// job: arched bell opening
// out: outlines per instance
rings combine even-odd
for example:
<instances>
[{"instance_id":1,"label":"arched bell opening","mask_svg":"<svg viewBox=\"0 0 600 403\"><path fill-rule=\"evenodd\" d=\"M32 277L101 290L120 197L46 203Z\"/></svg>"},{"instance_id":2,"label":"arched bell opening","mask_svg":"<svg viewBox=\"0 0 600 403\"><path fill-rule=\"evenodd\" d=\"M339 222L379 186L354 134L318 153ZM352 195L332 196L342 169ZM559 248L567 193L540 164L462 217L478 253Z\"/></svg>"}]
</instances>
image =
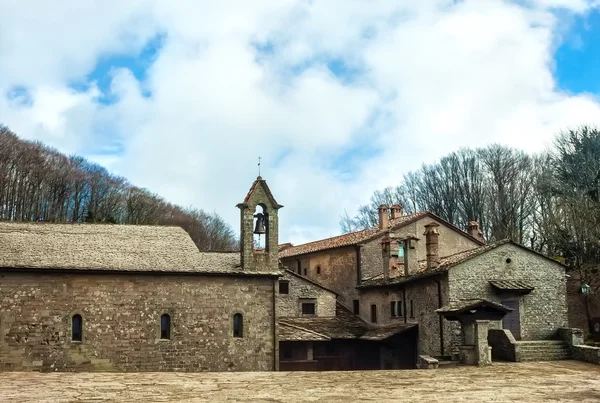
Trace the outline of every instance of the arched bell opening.
<instances>
[{"instance_id":1,"label":"arched bell opening","mask_svg":"<svg viewBox=\"0 0 600 403\"><path fill-rule=\"evenodd\" d=\"M267 211L266 206L260 204L255 208L253 227L253 241L254 249L262 251L268 251L268 215Z\"/></svg>"}]
</instances>

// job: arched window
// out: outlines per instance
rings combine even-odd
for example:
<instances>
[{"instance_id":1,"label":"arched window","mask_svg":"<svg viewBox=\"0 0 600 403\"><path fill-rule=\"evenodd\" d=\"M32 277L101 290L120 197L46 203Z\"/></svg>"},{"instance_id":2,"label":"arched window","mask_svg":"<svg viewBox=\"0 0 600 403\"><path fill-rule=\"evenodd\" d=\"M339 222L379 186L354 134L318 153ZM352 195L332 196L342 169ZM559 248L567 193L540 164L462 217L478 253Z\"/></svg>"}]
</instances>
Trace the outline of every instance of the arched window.
<instances>
[{"instance_id":1,"label":"arched window","mask_svg":"<svg viewBox=\"0 0 600 403\"><path fill-rule=\"evenodd\" d=\"M161 317L161 329L160 338L163 339L169 340L171 335L171 319L169 314L163 314Z\"/></svg>"},{"instance_id":2,"label":"arched window","mask_svg":"<svg viewBox=\"0 0 600 403\"><path fill-rule=\"evenodd\" d=\"M72 329L72 341L77 341L81 342L82 341L82 337L83 323L82 316L78 314L76 314L72 316L71 331Z\"/></svg>"},{"instance_id":3,"label":"arched window","mask_svg":"<svg viewBox=\"0 0 600 403\"><path fill-rule=\"evenodd\" d=\"M241 313L235 313L233 317L233 337L242 338L243 336L243 317Z\"/></svg>"},{"instance_id":4,"label":"arched window","mask_svg":"<svg viewBox=\"0 0 600 403\"><path fill-rule=\"evenodd\" d=\"M268 240L268 215L267 211L266 206L260 204L256 206L254 217L253 226L253 237L254 249L262 251L268 251L269 247Z\"/></svg>"}]
</instances>

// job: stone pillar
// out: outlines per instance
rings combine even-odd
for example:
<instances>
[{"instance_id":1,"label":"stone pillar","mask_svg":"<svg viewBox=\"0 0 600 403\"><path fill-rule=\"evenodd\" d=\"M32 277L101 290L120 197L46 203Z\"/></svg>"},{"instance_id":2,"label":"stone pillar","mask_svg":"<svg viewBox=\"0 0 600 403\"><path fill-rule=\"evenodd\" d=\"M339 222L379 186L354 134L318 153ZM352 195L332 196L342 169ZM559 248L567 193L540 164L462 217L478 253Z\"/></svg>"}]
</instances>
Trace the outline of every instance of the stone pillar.
<instances>
[{"instance_id":1,"label":"stone pillar","mask_svg":"<svg viewBox=\"0 0 600 403\"><path fill-rule=\"evenodd\" d=\"M488 344L488 332L490 324L490 321L478 320L475 323L475 345L477 357L477 365L480 366L491 365L491 348Z\"/></svg>"},{"instance_id":2,"label":"stone pillar","mask_svg":"<svg viewBox=\"0 0 600 403\"><path fill-rule=\"evenodd\" d=\"M470 221L467 225L467 233L474 238L482 242L484 242L483 233L480 229L477 221Z\"/></svg>"},{"instance_id":3,"label":"stone pillar","mask_svg":"<svg viewBox=\"0 0 600 403\"><path fill-rule=\"evenodd\" d=\"M410 234L405 238L403 242L404 252L404 275L407 276L411 275L417 272L419 268L417 249L417 243L419 239L414 235Z\"/></svg>"},{"instance_id":4,"label":"stone pillar","mask_svg":"<svg viewBox=\"0 0 600 403\"><path fill-rule=\"evenodd\" d=\"M398 204L395 204L390 207L391 213L391 220L399 218L403 215L403 210L402 206Z\"/></svg>"}]
</instances>

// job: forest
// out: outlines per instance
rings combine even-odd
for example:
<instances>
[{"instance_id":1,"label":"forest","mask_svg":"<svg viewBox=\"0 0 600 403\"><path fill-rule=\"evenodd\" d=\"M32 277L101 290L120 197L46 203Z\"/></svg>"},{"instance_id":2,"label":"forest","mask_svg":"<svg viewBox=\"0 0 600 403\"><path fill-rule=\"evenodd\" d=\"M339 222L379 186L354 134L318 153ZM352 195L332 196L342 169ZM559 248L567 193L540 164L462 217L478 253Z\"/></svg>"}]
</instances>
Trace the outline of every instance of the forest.
<instances>
[{"instance_id":1,"label":"forest","mask_svg":"<svg viewBox=\"0 0 600 403\"><path fill-rule=\"evenodd\" d=\"M342 232L346 233L377 225L377 207L382 204L402 204L406 213L428 210L464 230L468 221L478 220L487 243L507 238L555 258L566 264L582 283L590 285L592 294L600 290L598 271L600 267L600 131L593 127L583 126L559 133L545 152L533 155L497 144L477 149L464 149L448 154L433 164L423 165L417 170L401 175L398 184L375 192L368 203L359 207L355 215L344 214L340 221Z\"/></svg>"},{"instance_id":2,"label":"forest","mask_svg":"<svg viewBox=\"0 0 600 403\"><path fill-rule=\"evenodd\" d=\"M106 169L79 156L67 156L40 143L23 140L5 126L0 126L0 221L27 221L61 223L107 223L149 225L172 225L184 228L201 251L226 251L239 249L234 231L219 215L194 208L184 208L167 202L159 196L145 189L134 186L124 178L109 173Z\"/></svg>"}]
</instances>

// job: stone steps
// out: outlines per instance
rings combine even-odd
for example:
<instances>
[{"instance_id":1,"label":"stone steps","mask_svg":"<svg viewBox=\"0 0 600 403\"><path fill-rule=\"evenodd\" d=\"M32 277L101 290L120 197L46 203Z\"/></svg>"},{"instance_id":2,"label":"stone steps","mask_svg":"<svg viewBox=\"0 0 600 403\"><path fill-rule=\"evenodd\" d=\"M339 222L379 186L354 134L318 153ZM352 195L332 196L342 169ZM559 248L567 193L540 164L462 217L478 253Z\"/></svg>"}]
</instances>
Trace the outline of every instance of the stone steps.
<instances>
[{"instance_id":1,"label":"stone steps","mask_svg":"<svg viewBox=\"0 0 600 403\"><path fill-rule=\"evenodd\" d=\"M523 341L517 342L519 361L548 361L568 359L572 359L573 357L572 352L568 344L561 341L545 340L543 341Z\"/></svg>"}]
</instances>

